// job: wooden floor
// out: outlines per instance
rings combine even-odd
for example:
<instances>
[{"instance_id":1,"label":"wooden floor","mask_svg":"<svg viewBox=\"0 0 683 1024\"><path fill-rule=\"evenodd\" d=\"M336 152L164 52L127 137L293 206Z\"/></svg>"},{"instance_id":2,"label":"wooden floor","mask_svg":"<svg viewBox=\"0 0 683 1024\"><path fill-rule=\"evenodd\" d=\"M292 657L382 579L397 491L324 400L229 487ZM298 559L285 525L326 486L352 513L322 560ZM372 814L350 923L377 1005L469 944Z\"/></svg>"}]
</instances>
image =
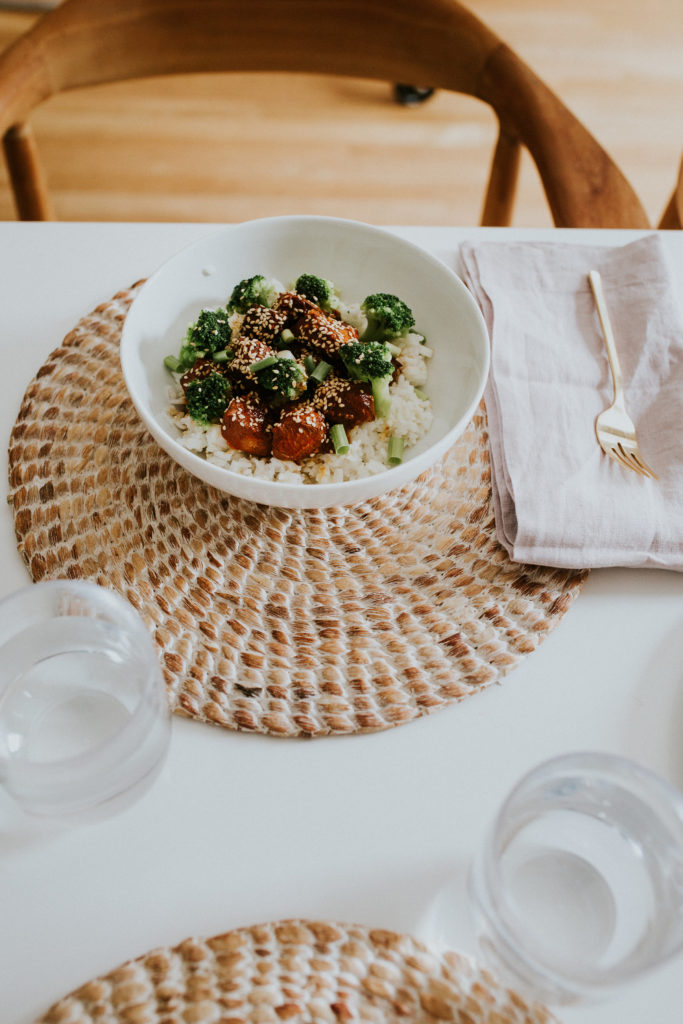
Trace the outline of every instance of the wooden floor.
<instances>
[{"instance_id":1,"label":"wooden floor","mask_svg":"<svg viewBox=\"0 0 683 1024\"><path fill-rule=\"evenodd\" d=\"M496 126L488 108L471 99L440 92L420 108L401 108L393 102L390 85L349 80L286 76L227 75L187 77L99 87L55 98L38 110L33 119L59 220L231 221L284 213L323 213L388 224L477 224ZM683 0L543 0L473 0L469 6L516 50L590 129L629 177L654 224L659 218L671 192L683 146ZM528 158L523 166L515 224L533 226L551 224L535 171ZM0 10L0 48L28 27L36 15ZM0 220L15 216L4 167L0 176Z\"/></svg>"}]
</instances>

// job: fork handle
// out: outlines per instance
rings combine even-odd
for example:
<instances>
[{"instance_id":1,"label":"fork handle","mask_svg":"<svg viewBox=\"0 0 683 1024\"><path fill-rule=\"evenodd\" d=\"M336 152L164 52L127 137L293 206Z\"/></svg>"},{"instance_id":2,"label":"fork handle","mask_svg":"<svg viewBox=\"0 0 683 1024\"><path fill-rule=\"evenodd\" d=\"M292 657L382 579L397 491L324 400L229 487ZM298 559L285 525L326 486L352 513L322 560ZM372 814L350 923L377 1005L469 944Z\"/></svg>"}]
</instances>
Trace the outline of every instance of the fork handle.
<instances>
[{"instance_id":1,"label":"fork handle","mask_svg":"<svg viewBox=\"0 0 683 1024\"><path fill-rule=\"evenodd\" d=\"M616 347L614 336L603 289L601 276L597 270L591 270L588 275L589 280L595 301L603 333L613 380L615 404L623 404L623 390L621 370Z\"/></svg>"}]
</instances>

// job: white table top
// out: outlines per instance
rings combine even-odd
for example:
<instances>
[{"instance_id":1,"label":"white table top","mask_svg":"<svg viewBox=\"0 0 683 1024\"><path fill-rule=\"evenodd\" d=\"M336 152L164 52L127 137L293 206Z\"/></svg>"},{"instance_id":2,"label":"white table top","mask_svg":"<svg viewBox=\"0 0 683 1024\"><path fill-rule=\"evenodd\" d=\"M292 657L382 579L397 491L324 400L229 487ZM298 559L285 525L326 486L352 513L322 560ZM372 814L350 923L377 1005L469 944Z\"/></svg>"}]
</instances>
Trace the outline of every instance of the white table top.
<instances>
[{"instance_id":1,"label":"white table top","mask_svg":"<svg viewBox=\"0 0 683 1024\"><path fill-rule=\"evenodd\" d=\"M662 570L594 570L568 614L546 641L498 686L405 726L374 735L300 741L241 734L174 718L170 755L156 786L138 803L110 821L79 828L44 828L21 816L0 791L0 1019L3 1024L27 1024L72 988L155 946L173 944L190 935L208 936L239 926L290 917L351 921L432 938L434 899L449 881L454 889L449 942L469 952L474 943L463 893L467 866L504 794L523 772L545 758L574 749L600 749L631 756L683 788L683 575ZM2 354L0 433L8 439L26 385L49 353L85 313L151 271L181 246L215 229L217 225L67 224L44 225L0 223L0 343ZM678 959L603 1004L555 1012L568 1024L679 1024L683 1002L683 961ZM560 237L620 244L635 233L403 228L399 233L430 248L453 266L456 244L464 238ZM3 595L29 582L16 548L11 512L0 517ZM683 232L663 235L679 294L683 294Z\"/></svg>"}]
</instances>

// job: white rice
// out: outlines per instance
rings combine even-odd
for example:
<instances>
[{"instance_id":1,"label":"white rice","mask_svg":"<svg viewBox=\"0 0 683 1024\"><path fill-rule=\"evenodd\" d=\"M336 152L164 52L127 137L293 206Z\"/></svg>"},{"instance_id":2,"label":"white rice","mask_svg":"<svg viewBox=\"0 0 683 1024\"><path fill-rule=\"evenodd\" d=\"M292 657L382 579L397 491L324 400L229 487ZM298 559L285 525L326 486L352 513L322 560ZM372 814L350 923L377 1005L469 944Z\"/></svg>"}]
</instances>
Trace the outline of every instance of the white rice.
<instances>
[{"instance_id":1,"label":"white rice","mask_svg":"<svg viewBox=\"0 0 683 1024\"><path fill-rule=\"evenodd\" d=\"M432 402L416 394L415 387L421 388L427 380L429 359L433 354L420 334L411 333L405 339L392 342L402 349L396 357L400 370L395 380L390 386L391 404L388 417L368 423L363 423L349 431L350 449L346 456L333 453L311 455L299 464L278 459L252 456L230 448L223 439L219 424L201 425L172 407L169 413L172 424L182 432L178 442L214 464L246 476L296 483L322 483L339 482L371 476L390 468L387 458L389 438L393 435L404 438L404 454L429 431L433 419ZM358 306L353 307L340 304L339 308L344 319L363 332L365 319ZM182 390L177 385L169 394L172 403L182 400ZM231 326L238 331L241 321L236 314L231 320Z\"/></svg>"},{"instance_id":2,"label":"white rice","mask_svg":"<svg viewBox=\"0 0 683 1024\"><path fill-rule=\"evenodd\" d=\"M401 373L413 386L421 388L427 382L428 372L428 361L434 353L425 343L421 335L410 332L402 346L400 354L396 357L401 369Z\"/></svg>"}]
</instances>

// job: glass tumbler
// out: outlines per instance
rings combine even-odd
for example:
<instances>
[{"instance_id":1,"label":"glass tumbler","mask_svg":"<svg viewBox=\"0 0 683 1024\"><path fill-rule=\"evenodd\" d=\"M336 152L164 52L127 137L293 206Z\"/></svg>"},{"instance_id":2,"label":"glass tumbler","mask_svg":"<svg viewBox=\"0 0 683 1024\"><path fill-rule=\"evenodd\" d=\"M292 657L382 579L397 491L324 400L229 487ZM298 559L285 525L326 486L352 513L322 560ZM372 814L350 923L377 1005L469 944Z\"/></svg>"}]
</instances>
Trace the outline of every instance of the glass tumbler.
<instances>
[{"instance_id":1,"label":"glass tumbler","mask_svg":"<svg viewBox=\"0 0 683 1024\"><path fill-rule=\"evenodd\" d=\"M121 810L148 789L163 763L170 737L170 716L166 692L153 641L135 609L115 592L90 582L58 580L32 584L0 601L0 784L30 814L68 819L93 820Z\"/></svg>"},{"instance_id":2,"label":"glass tumbler","mask_svg":"<svg viewBox=\"0 0 683 1024\"><path fill-rule=\"evenodd\" d=\"M608 754L587 752L564 755L541 764L520 780L505 801L471 870L469 886L480 957L520 991L549 1003L566 1004L595 1001L683 950L683 797L673 785L630 760Z\"/></svg>"}]
</instances>

